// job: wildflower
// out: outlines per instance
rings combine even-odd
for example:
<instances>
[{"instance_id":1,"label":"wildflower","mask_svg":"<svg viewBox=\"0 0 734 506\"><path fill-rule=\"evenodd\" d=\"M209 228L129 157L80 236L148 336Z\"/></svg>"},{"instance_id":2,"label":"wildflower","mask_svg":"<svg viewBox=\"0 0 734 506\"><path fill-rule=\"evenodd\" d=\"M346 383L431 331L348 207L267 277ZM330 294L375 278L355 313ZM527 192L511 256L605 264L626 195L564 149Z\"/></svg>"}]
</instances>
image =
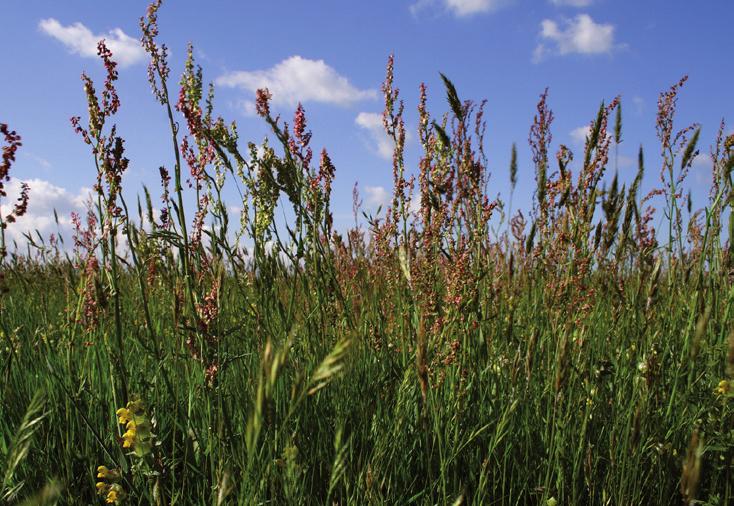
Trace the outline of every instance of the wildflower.
<instances>
[{"instance_id":1,"label":"wildflower","mask_svg":"<svg viewBox=\"0 0 734 506\"><path fill-rule=\"evenodd\" d=\"M117 469L110 469L103 465L102 465L97 468L97 478L104 479L112 481L116 481L120 479L120 471Z\"/></svg>"},{"instance_id":2,"label":"wildflower","mask_svg":"<svg viewBox=\"0 0 734 506\"><path fill-rule=\"evenodd\" d=\"M270 113L269 102L272 97L272 95L267 88L265 88L256 90L256 111L259 116L263 117L267 117Z\"/></svg>"},{"instance_id":3,"label":"wildflower","mask_svg":"<svg viewBox=\"0 0 734 506\"><path fill-rule=\"evenodd\" d=\"M97 478L100 479L95 486L98 495L105 497L105 502L108 504L118 504L125 496L125 492L121 485L117 482L122 478L119 469L110 469L103 465L97 467Z\"/></svg>"},{"instance_id":4,"label":"wildflower","mask_svg":"<svg viewBox=\"0 0 734 506\"><path fill-rule=\"evenodd\" d=\"M125 426L125 431L122 437L122 444L123 448L130 449L139 457L146 455L151 449L151 425L146 413L145 407L142 401L138 399L127 403L126 407L118 409L116 413L118 417L118 423Z\"/></svg>"},{"instance_id":5,"label":"wildflower","mask_svg":"<svg viewBox=\"0 0 734 506\"><path fill-rule=\"evenodd\" d=\"M124 490L123 490L121 485L116 483L109 486L105 500L106 504L116 504L120 502L124 498L125 494Z\"/></svg>"},{"instance_id":6,"label":"wildflower","mask_svg":"<svg viewBox=\"0 0 734 506\"><path fill-rule=\"evenodd\" d=\"M116 415L118 416L118 423L121 425L125 425L130 421L132 420L132 416L130 412L127 408L121 408L116 411Z\"/></svg>"},{"instance_id":7,"label":"wildflower","mask_svg":"<svg viewBox=\"0 0 734 506\"><path fill-rule=\"evenodd\" d=\"M725 380L721 380L718 384L714 391L718 396L724 396L728 394L732 391L732 386L733 388L732 382Z\"/></svg>"},{"instance_id":8,"label":"wildflower","mask_svg":"<svg viewBox=\"0 0 734 506\"><path fill-rule=\"evenodd\" d=\"M123 441L124 439L123 446L125 448L132 448L135 442L136 437L137 433L134 425L133 427L127 430L123 435Z\"/></svg>"}]
</instances>

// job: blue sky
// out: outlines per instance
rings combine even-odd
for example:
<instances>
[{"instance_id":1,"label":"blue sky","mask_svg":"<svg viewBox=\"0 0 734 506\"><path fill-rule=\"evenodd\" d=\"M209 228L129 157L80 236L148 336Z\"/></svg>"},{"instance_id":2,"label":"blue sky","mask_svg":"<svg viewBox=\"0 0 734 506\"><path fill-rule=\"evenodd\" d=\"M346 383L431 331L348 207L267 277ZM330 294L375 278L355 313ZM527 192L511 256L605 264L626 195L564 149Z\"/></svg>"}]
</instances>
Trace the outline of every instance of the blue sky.
<instances>
[{"instance_id":1,"label":"blue sky","mask_svg":"<svg viewBox=\"0 0 734 506\"><path fill-rule=\"evenodd\" d=\"M390 191L389 145L375 125L382 103L379 91L388 54L395 53L397 84L406 102L407 127L415 131L418 87L423 80L428 85L430 112L439 117L447 108L438 72L451 77L462 99L487 99L487 151L491 169L490 194L509 195L508 166L511 143L518 142L520 170L513 206L529 206L534 184L527 139L538 96L547 85L555 117L553 151L562 142L579 153L583 148L582 128L593 118L600 102L621 94L625 119L619 176L626 182L634 178L636 152L641 143L646 149L648 170L643 191L655 185L659 168L655 121L657 95L687 73L691 77L680 95L678 125L702 123L702 152L707 153L722 117L734 122L734 95L730 22L734 17L734 2L723 0L696 2L677 0L405 0L286 2L219 1L208 2L166 2L160 12L161 40L171 48L172 83L178 83L188 41L193 43L206 80L216 82L217 113L238 123L242 140L260 142L268 132L263 122L252 114L253 89L266 84L274 94L274 108L288 119L299 99L307 110L315 151L326 146L337 168L333 203L337 224L351 222L351 188L358 180L366 206L374 208ZM139 20L148 2L4 1L0 44L3 48L3 76L0 80L0 119L21 134L24 142L11 175L31 182L30 214L12 232L16 237L22 227L52 232L52 209L57 208L62 216L83 208L84 192L95 180L91 154L69 125L69 117L87 113L79 75L86 70L101 86L102 66L94 55L97 39L105 37L121 65L118 90L123 104L116 120L132 163L123 180L128 192L137 193L144 183L158 193L157 166L173 164L164 111L154 100L146 80L146 58L137 45ZM704 206L711 169L701 155L689 178L696 208ZM411 162L418 158L415 133L406 148ZM233 191L230 205L238 205Z\"/></svg>"}]
</instances>

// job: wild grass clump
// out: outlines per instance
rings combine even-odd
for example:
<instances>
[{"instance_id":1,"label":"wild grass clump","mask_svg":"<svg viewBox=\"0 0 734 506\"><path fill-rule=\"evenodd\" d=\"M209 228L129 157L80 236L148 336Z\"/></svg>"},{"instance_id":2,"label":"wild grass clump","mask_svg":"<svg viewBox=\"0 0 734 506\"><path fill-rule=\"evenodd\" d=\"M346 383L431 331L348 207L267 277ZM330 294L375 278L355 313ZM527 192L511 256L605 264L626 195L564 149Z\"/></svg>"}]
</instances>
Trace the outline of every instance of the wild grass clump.
<instances>
[{"instance_id":1,"label":"wild grass clump","mask_svg":"<svg viewBox=\"0 0 734 506\"><path fill-rule=\"evenodd\" d=\"M517 210L487 193L490 174L484 150L484 102L464 101L448 77L442 76L449 109L437 117L428 111L426 85L420 87L418 134L422 157L414 168L404 156L406 129L391 56L384 85L384 128L394 145L392 201L386 212L360 220L361 203L355 186L353 228L335 228L330 205L335 168L326 149L314 153L305 109L299 104L291 123L274 114L267 89L257 91L256 111L273 133L263 145L240 141L236 124L215 115L213 87L206 88L191 48L177 90L173 92L166 46L158 41L158 0L141 20L142 44L150 57L149 78L155 98L169 122L172 156L159 167L160 191L146 189L135 203L122 190L127 161L123 137L113 122L119 107L115 58L102 40L97 47L107 73L99 92L90 77L82 76L89 114L72 118L73 127L89 147L96 178L87 216L73 216L73 238L30 236L27 254L6 251L3 230L24 213L32 194L26 189L11 214L1 218L3 295L0 301L0 502L36 504L650 504L734 503L734 345L732 268L734 139L722 125L712 150L713 183L707 207L695 212L683 188L701 142L698 124L680 128L675 121L676 102L685 78L660 96L657 124L660 143L660 184L643 192L646 161L641 147L637 174L629 180L613 170L623 135L620 97L599 106L581 154L553 144L549 91L542 92L529 134L536 185L532 209ZM2 124L5 141L0 169L0 199L21 137ZM234 223L223 197L230 185L239 189L241 214ZM509 175L513 192L519 169L515 145ZM652 227L662 213L663 234Z\"/></svg>"}]
</instances>

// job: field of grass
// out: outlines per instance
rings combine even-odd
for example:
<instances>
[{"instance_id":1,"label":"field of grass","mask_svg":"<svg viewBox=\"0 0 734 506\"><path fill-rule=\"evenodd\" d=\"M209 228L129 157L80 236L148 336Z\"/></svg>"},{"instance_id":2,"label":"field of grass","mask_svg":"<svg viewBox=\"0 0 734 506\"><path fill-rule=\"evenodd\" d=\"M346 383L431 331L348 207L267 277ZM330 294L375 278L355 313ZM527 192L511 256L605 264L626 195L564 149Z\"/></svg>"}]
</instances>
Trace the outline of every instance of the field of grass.
<instances>
[{"instance_id":1,"label":"field of grass","mask_svg":"<svg viewBox=\"0 0 734 506\"><path fill-rule=\"evenodd\" d=\"M102 42L98 50L108 72L105 84L83 77L89 112L71 122L90 149L90 179L98 182L88 216L75 216L73 238L30 236L26 254L5 249L5 231L33 198L24 193L12 213L2 218L3 250L0 312L0 504L400 504L565 505L734 504L734 250L730 250L734 137L720 133L712 148L713 187L705 209L691 209L684 180L701 145L698 126L675 125L675 106L685 78L660 95L655 156L640 154L637 176L628 182L615 177L616 147L623 137L620 99L600 106L575 172L569 166L573 154L564 146L551 148L552 111L543 93L529 134L536 178L533 208L509 215L508 204L488 197L481 103L463 101L448 77L444 79L448 113L431 116L422 86L418 138L423 152L417 168L405 165L403 108L389 59L384 86L386 131L395 143L393 204L378 217L362 215L355 191L355 227L336 231L329 206L335 169L326 151L312 154L305 112L300 106L288 124L271 114L267 89L257 92L257 113L272 127L271 147L238 140L236 125L212 115L212 100L190 50L180 86L169 75L166 49L157 40L158 1L141 20L142 41L151 59L152 111L170 118L172 155L160 170L161 184L130 203L123 198L125 147L113 124L118 107L115 61ZM6 181L21 140L5 124L1 181ZM240 222L232 221L222 197L225 185L234 185L242 196ZM658 187L642 193L644 167L661 174ZM517 179L515 156L509 169L492 176ZM652 229L663 215L664 231Z\"/></svg>"}]
</instances>

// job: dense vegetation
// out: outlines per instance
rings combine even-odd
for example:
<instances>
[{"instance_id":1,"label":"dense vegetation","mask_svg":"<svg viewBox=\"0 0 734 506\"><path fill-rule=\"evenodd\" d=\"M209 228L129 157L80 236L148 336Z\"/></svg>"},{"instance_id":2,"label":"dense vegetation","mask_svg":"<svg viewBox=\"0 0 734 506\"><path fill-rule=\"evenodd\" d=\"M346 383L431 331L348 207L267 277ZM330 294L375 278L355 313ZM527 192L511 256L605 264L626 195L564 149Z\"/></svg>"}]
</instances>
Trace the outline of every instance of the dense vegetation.
<instances>
[{"instance_id":1,"label":"dense vegetation","mask_svg":"<svg viewBox=\"0 0 734 506\"><path fill-rule=\"evenodd\" d=\"M124 144L111 122L120 105L115 88L116 64L102 41L98 47L108 75L98 94L91 79L83 75L89 117L71 119L96 167L95 199L86 218L74 215L74 241L28 235L28 253L5 251L4 231L27 208L31 188L3 220L3 294L0 300L0 502L38 504L544 504L732 504L734 500L734 336L732 324L734 250L730 250L734 136L725 137L723 123L712 149L713 186L706 208L695 212L685 194L685 178L699 147L699 126L674 126L677 96L685 79L660 95L658 119L660 186L642 193L643 152L635 180L622 182L613 171L623 130L619 97L599 108L574 174L568 147L551 148L552 112L543 93L529 135L537 184L532 211L509 213L507 203L488 197L482 103L461 100L450 80L444 79L449 112L434 118L426 108L426 88L421 85L418 138L423 150L418 168L405 166L403 104L393 83L392 58L383 84L385 129L394 142L392 205L377 217L362 215L356 190L354 228L335 230L329 205L334 168L325 149L315 162L302 106L289 124L271 114L267 89L257 92L257 113L272 127L271 146L240 142L235 124L213 116L213 92L207 93L190 49L177 96L171 96L167 49L157 41L157 1L141 20L142 43L150 56L150 79L155 98L171 125L172 157L160 169L160 202L148 190L132 205L123 197ZM1 181L6 182L21 139L5 125ZM234 185L242 195L240 223L233 223L222 196L225 185ZM515 148L508 172L514 189L518 169ZM665 231L652 228L655 214L664 216Z\"/></svg>"}]
</instances>

